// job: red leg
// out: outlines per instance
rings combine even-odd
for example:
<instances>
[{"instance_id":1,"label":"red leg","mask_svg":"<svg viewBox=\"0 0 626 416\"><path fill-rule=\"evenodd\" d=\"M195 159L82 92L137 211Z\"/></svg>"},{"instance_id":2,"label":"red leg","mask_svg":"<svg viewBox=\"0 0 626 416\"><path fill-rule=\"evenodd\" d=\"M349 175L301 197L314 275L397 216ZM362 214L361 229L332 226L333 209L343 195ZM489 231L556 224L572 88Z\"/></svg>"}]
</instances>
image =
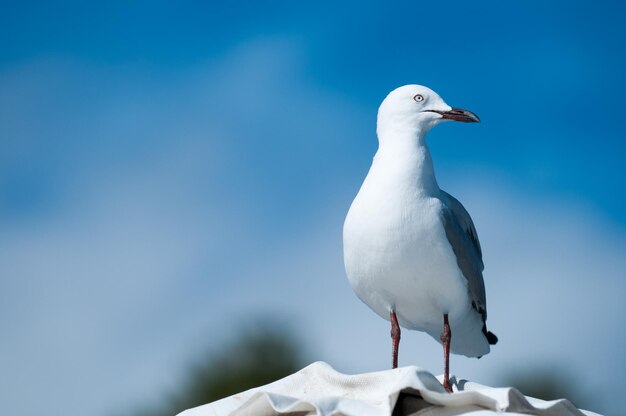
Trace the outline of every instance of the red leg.
<instances>
[{"instance_id":1,"label":"red leg","mask_svg":"<svg viewBox=\"0 0 626 416\"><path fill-rule=\"evenodd\" d=\"M440 336L441 341L443 345L444 353L444 377L443 386L447 392L452 393L452 388L450 384L449 377L449 358L450 352L451 332L448 319L448 314L444 314L444 324L443 329Z\"/></svg>"},{"instance_id":2,"label":"red leg","mask_svg":"<svg viewBox=\"0 0 626 416\"><path fill-rule=\"evenodd\" d=\"M390 314L391 327L392 349L392 368L398 368L398 356L399 344L401 336L401 330L397 318L395 311L391 311Z\"/></svg>"}]
</instances>

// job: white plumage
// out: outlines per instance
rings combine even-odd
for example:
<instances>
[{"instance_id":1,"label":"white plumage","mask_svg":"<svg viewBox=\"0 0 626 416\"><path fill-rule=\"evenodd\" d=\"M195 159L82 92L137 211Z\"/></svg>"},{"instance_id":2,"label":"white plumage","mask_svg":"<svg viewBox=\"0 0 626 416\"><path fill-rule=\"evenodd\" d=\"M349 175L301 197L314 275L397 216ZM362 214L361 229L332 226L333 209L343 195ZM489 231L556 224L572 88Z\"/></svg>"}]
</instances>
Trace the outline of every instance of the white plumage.
<instances>
[{"instance_id":1,"label":"white plumage","mask_svg":"<svg viewBox=\"0 0 626 416\"><path fill-rule=\"evenodd\" d=\"M486 306L481 248L471 218L460 202L439 188L435 176L431 157L425 139L426 134L431 128L445 120L478 121L477 117L468 111L451 108L433 91L423 86L407 85L391 92L381 104L378 114L377 130L379 147L367 176L351 206L344 224L344 260L349 281L359 298L384 319L390 319L390 313L395 312L400 326L426 332L438 340L443 327L443 315L448 314L451 332L451 352L472 357L482 356L490 351L489 345L498 339L486 330Z\"/></svg>"}]
</instances>

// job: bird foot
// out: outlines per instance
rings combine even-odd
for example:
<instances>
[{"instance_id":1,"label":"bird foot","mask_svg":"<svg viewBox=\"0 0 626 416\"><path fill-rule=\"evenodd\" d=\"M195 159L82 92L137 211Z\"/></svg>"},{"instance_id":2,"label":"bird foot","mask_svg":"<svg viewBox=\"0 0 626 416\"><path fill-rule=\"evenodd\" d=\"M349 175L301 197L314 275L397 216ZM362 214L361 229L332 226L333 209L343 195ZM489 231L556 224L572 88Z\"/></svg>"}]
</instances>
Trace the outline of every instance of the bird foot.
<instances>
[{"instance_id":1,"label":"bird foot","mask_svg":"<svg viewBox=\"0 0 626 416\"><path fill-rule=\"evenodd\" d=\"M449 393L453 393L453 390L451 385L450 384L449 380L444 380L443 382L443 386L445 390Z\"/></svg>"}]
</instances>

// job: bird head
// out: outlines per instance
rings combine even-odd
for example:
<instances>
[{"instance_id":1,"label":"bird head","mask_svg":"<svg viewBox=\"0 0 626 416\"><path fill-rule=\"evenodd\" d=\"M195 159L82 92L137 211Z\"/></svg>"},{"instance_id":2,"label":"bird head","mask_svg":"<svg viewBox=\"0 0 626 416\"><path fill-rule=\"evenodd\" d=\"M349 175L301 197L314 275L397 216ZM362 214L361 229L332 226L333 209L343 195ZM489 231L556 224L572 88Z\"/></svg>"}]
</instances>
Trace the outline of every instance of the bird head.
<instances>
[{"instance_id":1,"label":"bird head","mask_svg":"<svg viewBox=\"0 0 626 416\"><path fill-rule=\"evenodd\" d=\"M422 136L426 134L430 129L444 121L451 120L465 122L480 122L479 118L472 112L452 107L445 103L439 95L427 87L416 85L405 85L390 92L383 101L378 112L377 130L379 137L388 134L407 134Z\"/></svg>"}]
</instances>

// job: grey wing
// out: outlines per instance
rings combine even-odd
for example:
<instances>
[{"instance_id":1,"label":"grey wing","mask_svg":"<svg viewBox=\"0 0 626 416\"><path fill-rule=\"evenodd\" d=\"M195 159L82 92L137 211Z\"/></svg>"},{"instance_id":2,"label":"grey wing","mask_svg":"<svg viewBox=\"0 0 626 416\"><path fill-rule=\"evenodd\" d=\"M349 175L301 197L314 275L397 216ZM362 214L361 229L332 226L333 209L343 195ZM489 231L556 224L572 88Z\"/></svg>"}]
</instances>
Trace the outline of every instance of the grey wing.
<instances>
[{"instance_id":1,"label":"grey wing","mask_svg":"<svg viewBox=\"0 0 626 416\"><path fill-rule=\"evenodd\" d=\"M473 306L485 321L487 317L486 296L484 283L482 273L484 266L482 259L482 252L475 227L469 214L460 202L445 191L441 191L444 205L443 213L444 227L447 238L451 245L456 256L458 265L468 282L468 286Z\"/></svg>"}]
</instances>

